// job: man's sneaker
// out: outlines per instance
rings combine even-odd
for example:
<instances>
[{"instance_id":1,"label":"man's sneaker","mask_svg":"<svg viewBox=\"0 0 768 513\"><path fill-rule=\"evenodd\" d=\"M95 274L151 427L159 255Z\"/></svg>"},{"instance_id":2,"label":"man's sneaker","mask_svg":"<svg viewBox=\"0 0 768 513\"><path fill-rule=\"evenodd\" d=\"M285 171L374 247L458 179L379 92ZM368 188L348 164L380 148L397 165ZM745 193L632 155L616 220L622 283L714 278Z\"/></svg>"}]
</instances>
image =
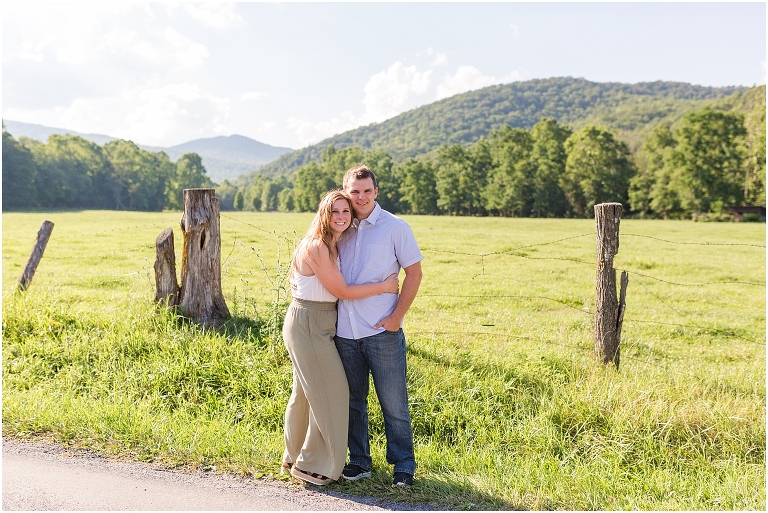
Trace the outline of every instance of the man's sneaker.
<instances>
[{"instance_id":1,"label":"man's sneaker","mask_svg":"<svg viewBox=\"0 0 768 513\"><path fill-rule=\"evenodd\" d=\"M371 471L367 470L360 466L355 464L347 464L344 468L342 473L342 477L346 480L350 481L354 481L365 478L371 477Z\"/></svg>"},{"instance_id":2,"label":"man's sneaker","mask_svg":"<svg viewBox=\"0 0 768 513\"><path fill-rule=\"evenodd\" d=\"M413 485L413 477L411 474L404 472L395 472L393 478L393 486L403 486L405 487Z\"/></svg>"}]
</instances>

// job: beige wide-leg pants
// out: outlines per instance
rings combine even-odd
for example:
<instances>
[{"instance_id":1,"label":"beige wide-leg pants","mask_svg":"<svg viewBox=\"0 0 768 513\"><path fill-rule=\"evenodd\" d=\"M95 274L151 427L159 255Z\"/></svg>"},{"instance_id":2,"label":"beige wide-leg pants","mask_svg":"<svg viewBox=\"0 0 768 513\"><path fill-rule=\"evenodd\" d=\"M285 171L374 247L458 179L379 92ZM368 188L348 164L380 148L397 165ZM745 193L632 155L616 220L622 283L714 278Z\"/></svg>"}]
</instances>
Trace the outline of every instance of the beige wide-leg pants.
<instances>
[{"instance_id":1,"label":"beige wide-leg pants","mask_svg":"<svg viewBox=\"0 0 768 513\"><path fill-rule=\"evenodd\" d=\"M345 464L347 449L349 390L344 370L334 342L337 314L336 303L308 301L294 298L286 314L283 330L284 341L293 365L293 390L286 409L284 433L286 447L282 460L291 463L303 471L321 474L332 479L339 479Z\"/></svg>"}]
</instances>

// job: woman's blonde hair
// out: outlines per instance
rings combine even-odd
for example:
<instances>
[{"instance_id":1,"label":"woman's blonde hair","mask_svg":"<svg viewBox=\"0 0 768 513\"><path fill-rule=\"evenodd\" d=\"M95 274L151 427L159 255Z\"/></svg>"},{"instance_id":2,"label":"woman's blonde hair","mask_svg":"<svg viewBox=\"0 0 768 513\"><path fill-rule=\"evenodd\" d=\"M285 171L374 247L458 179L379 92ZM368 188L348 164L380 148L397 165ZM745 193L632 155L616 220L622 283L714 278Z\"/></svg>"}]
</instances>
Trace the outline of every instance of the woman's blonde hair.
<instances>
[{"instance_id":1,"label":"woman's blonde hair","mask_svg":"<svg viewBox=\"0 0 768 513\"><path fill-rule=\"evenodd\" d=\"M301 238L296 247L294 254L292 269L296 266L296 259L302 255L302 252L308 252L309 242L316 240L322 241L327 248L331 256L333 253L331 246L334 234L332 230L332 212L334 203L341 199L346 200L352 213L352 206L350 198L340 189L335 189L328 192L319 202L317 212L306 234Z\"/></svg>"}]
</instances>

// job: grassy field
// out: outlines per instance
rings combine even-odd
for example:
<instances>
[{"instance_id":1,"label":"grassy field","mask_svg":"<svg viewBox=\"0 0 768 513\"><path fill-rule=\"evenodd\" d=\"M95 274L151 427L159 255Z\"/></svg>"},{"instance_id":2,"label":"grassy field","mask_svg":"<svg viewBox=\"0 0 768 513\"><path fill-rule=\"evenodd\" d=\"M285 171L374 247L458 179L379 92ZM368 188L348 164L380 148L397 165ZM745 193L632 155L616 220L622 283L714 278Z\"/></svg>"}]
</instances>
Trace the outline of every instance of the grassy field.
<instances>
[{"instance_id":1,"label":"grassy field","mask_svg":"<svg viewBox=\"0 0 768 513\"><path fill-rule=\"evenodd\" d=\"M407 216L423 252L424 281L405 322L409 360L408 379L418 467L416 485L407 491L390 488L391 468L385 463L383 425L375 398L371 397L374 477L361 483L334 483L335 490L462 509L675 510L765 510L765 334L765 224L624 220L621 225L621 246L614 266L630 273L619 370L594 363L592 331L595 281L594 221ZM282 448L282 416L291 388L291 367L278 332L287 301L283 280L293 243L309 225L309 214L225 213L221 217L223 290L233 318L220 332L205 331L154 305L154 239L166 227L174 227L180 266L179 213L87 212L3 213L3 435L17 437L42 437L140 460L276 479ZM13 293L37 231L45 218L57 224L29 291Z\"/></svg>"}]
</instances>

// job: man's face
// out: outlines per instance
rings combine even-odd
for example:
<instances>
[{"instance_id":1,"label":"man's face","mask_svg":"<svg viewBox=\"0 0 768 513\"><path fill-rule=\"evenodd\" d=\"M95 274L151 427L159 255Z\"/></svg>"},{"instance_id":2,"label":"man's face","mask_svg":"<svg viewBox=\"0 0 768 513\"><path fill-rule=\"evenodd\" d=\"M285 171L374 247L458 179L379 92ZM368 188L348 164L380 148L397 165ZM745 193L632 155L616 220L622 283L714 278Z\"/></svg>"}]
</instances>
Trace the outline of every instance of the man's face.
<instances>
[{"instance_id":1,"label":"man's face","mask_svg":"<svg viewBox=\"0 0 768 513\"><path fill-rule=\"evenodd\" d=\"M378 194L378 188L374 187L372 178L365 178L363 179L354 179L349 181L345 186L345 191L351 198L356 217L359 219L366 219L375 207L375 200Z\"/></svg>"}]
</instances>

